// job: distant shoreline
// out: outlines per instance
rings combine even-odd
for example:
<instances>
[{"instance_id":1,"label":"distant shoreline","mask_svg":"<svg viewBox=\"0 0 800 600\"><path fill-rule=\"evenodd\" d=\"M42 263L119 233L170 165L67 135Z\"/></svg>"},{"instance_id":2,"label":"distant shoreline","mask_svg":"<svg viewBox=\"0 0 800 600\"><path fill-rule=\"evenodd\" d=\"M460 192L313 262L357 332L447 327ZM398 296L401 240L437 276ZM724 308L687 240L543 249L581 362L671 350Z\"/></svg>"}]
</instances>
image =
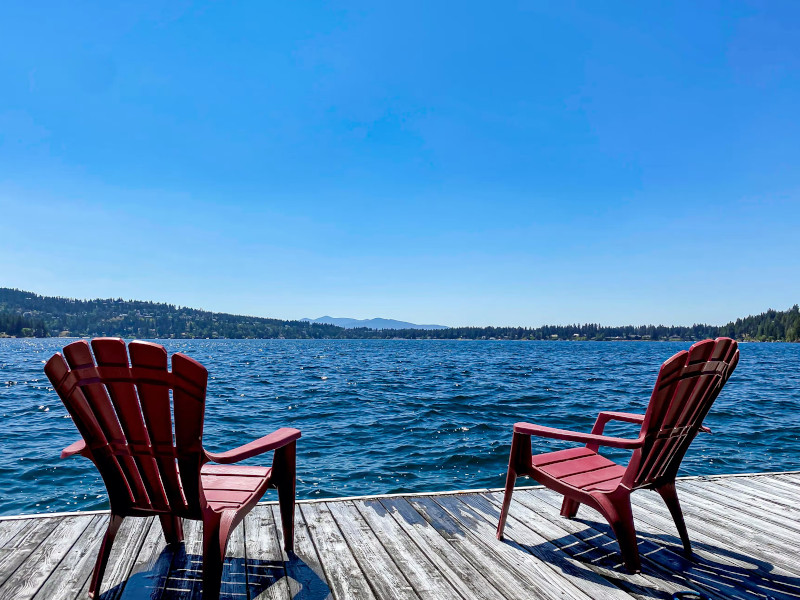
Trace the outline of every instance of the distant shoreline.
<instances>
[{"instance_id":1,"label":"distant shoreline","mask_svg":"<svg viewBox=\"0 0 800 600\"><path fill-rule=\"evenodd\" d=\"M442 338L422 337L377 337L319 338L287 338L283 337L243 338L215 337L211 338L167 337L155 337L139 338L127 336L100 334L85 336L11 336L0 332L0 339L17 339L22 340L45 339L59 339L68 340L91 339L95 337L121 337L125 339L169 340L182 341L198 340L241 341L264 341L268 340L291 341L439 341L446 342L450 341L467 342L515 342L538 343L579 343L583 342L596 343L619 343L623 342L652 343L698 342L705 338L667 339L652 340L648 339L509 339ZM799 341L771 340L737 339L737 343L776 343L795 344Z\"/></svg>"},{"instance_id":2,"label":"distant shoreline","mask_svg":"<svg viewBox=\"0 0 800 600\"><path fill-rule=\"evenodd\" d=\"M42 296L23 290L0 288L0 334L17 337L91 337L99 335L146 339L418 339L556 341L693 341L710 338L729 337L743 341L800 341L800 308L797 304L785 311L768 310L760 314L738 319L725 325L694 324L689 326L641 325L608 326L592 323L524 327L520 326L452 327L441 329L343 327L332 324L218 313L163 303L136 300L110 299L84 300Z\"/></svg>"}]
</instances>

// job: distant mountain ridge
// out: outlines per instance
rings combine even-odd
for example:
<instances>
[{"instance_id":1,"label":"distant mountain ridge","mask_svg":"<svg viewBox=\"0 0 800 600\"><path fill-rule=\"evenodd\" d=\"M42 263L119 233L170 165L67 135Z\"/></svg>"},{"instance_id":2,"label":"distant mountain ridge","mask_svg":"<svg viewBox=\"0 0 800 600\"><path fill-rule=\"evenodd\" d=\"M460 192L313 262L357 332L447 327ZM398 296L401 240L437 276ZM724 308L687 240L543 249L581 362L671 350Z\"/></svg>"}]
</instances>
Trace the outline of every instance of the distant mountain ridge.
<instances>
[{"instance_id":1,"label":"distant mountain ridge","mask_svg":"<svg viewBox=\"0 0 800 600\"><path fill-rule=\"evenodd\" d=\"M378 330L385 329L410 329L431 330L448 329L448 326L432 324L417 324L393 319L377 318L365 319L343 318L339 318L328 316L324 316L315 319L303 318L301 322L335 325L346 329L363 328L374 329Z\"/></svg>"},{"instance_id":2,"label":"distant mountain ridge","mask_svg":"<svg viewBox=\"0 0 800 600\"><path fill-rule=\"evenodd\" d=\"M115 298L86 300L43 296L23 290L0 287L0 337L82 337L109 336L146 339L165 338L291 339L382 339L535 340L646 340L693 341L725 335L741 341L777 341L800 342L800 307L796 304L784 312L770 309L763 313L738 319L722 326L699 324L689 326L642 325L604 326L594 323L532 327L451 327L418 325L385 319L350 320L358 325L348 328L331 324L218 313L163 303ZM392 328L377 328L386 323L397 324ZM434 329L419 329L419 327L438 327Z\"/></svg>"}]
</instances>

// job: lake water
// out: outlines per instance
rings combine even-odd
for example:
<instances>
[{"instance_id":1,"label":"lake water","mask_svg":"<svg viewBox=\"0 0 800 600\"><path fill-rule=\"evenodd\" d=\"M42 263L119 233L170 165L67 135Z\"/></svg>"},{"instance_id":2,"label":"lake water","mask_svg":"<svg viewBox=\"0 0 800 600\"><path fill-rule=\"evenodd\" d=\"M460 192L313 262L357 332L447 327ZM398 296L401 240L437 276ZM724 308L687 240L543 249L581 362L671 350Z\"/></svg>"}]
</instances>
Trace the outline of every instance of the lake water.
<instances>
[{"instance_id":1,"label":"lake water","mask_svg":"<svg viewBox=\"0 0 800 600\"><path fill-rule=\"evenodd\" d=\"M660 363L691 343L637 342L539 342L360 340L161 340L170 352L182 351L204 364L210 372L204 439L205 446L212 452L236 447L283 426L299 427L304 435L298 443L298 498L311 498L503 486L513 423L520 420L589 432L599 409L644 412ZM0 339L0 514L100 509L108 506L104 487L92 464L83 458L59 459L60 450L80 437L43 372L44 362L70 339ZM741 363L705 420L715 434L698 436L683 463L682 475L789 470L800 469L800 344L740 344ZM534 453L566 447L560 442L534 439ZM608 428L608 433L635 436L636 426L618 425ZM606 455L624 461L629 454L612 450ZM270 464L270 454L247 462Z\"/></svg>"}]
</instances>

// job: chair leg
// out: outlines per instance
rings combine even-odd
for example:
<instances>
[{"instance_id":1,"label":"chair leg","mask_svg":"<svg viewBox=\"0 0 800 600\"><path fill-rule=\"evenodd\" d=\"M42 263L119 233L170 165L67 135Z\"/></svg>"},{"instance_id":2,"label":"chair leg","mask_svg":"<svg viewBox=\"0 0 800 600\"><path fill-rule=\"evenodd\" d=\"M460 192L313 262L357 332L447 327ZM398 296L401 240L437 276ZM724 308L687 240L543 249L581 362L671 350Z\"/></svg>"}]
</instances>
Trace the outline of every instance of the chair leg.
<instances>
[{"instance_id":1,"label":"chair leg","mask_svg":"<svg viewBox=\"0 0 800 600\"><path fill-rule=\"evenodd\" d=\"M685 554L688 556L692 555L691 545L679 501L674 481L657 487L656 490L662 498L667 506L673 518L683 544Z\"/></svg>"},{"instance_id":2,"label":"chair leg","mask_svg":"<svg viewBox=\"0 0 800 600\"><path fill-rule=\"evenodd\" d=\"M507 474L506 486L499 520L496 534L497 540L503 540L503 535L512 497L515 483L517 478L516 472L510 464Z\"/></svg>"},{"instance_id":3,"label":"chair leg","mask_svg":"<svg viewBox=\"0 0 800 600\"><path fill-rule=\"evenodd\" d=\"M93 599L98 597L101 583L115 537L124 518L123 516L111 513L110 519L107 530L103 539L90 583L88 595Z\"/></svg>"},{"instance_id":4,"label":"chair leg","mask_svg":"<svg viewBox=\"0 0 800 600\"><path fill-rule=\"evenodd\" d=\"M568 497L564 497L560 513L563 517L571 519L575 517L579 508L580 504L578 501Z\"/></svg>"},{"instance_id":5,"label":"chair leg","mask_svg":"<svg viewBox=\"0 0 800 600\"><path fill-rule=\"evenodd\" d=\"M203 581L202 596L203 600L219 600L222 574L227 543L235 513L222 511L222 513L208 513L204 514L203 533L203 560L202 577Z\"/></svg>"},{"instance_id":6,"label":"chair leg","mask_svg":"<svg viewBox=\"0 0 800 600\"><path fill-rule=\"evenodd\" d=\"M172 515L166 514L164 515L159 515L162 528L167 544L174 544L182 542L184 538L183 534L182 519L179 517Z\"/></svg>"},{"instance_id":7,"label":"chair leg","mask_svg":"<svg viewBox=\"0 0 800 600\"><path fill-rule=\"evenodd\" d=\"M284 542L284 549L288 552L293 552L294 544L294 519L296 488L296 442L292 443L276 450L273 460L279 503Z\"/></svg>"},{"instance_id":8,"label":"chair leg","mask_svg":"<svg viewBox=\"0 0 800 600\"><path fill-rule=\"evenodd\" d=\"M496 534L498 540L502 540L511 500L516 479L519 473L525 474L525 468L530 468L531 460L531 439L529 435L521 434L514 432L512 439L504 498Z\"/></svg>"},{"instance_id":9,"label":"chair leg","mask_svg":"<svg viewBox=\"0 0 800 600\"><path fill-rule=\"evenodd\" d=\"M605 507L605 515L614 532L617 539L625 568L631 573L637 573L641 571L641 566L636 534L629 494L615 498L609 499L611 504Z\"/></svg>"}]
</instances>

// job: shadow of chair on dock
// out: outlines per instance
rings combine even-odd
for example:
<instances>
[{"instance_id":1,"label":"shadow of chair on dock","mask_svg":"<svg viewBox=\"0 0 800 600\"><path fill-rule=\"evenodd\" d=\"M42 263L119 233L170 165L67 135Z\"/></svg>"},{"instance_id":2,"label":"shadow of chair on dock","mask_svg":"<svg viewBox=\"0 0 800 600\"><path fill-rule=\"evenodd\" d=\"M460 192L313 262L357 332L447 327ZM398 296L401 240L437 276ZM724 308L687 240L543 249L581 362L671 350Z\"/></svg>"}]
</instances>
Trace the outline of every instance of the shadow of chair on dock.
<instances>
[{"instance_id":1,"label":"shadow of chair on dock","mask_svg":"<svg viewBox=\"0 0 800 600\"><path fill-rule=\"evenodd\" d=\"M292 553L287 561L272 561L238 557L226 557L223 570L220 600L247 600L260 598L289 597L295 600L325 600L331 597L330 589L325 581L300 557ZM173 547L167 546L149 569L132 573L126 580L102 593L99 600L131 600L135 599L164 600L193 600L202 598L202 555L186 553L184 543ZM276 585L280 591L271 590Z\"/></svg>"},{"instance_id":2,"label":"shadow of chair on dock","mask_svg":"<svg viewBox=\"0 0 800 600\"><path fill-rule=\"evenodd\" d=\"M800 577L776 567L769 561L723 547L696 541L692 542L693 555L687 558L683 552L682 542L677 535L646 533L639 533L640 549L653 561L653 552L668 553L671 559L678 563L677 570L706 591L727 597L762 595L766 598L783 599L800 599ZM743 548L748 543L743 540Z\"/></svg>"},{"instance_id":3,"label":"shadow of chair on dock","mask_svg":"<svg viewBox=\"0 0 800 600\"><path fill-rule=\"evenodd\" d=\"M578 544L572 534L534 546L511 540L507 542L539 557L549 552L563 554L564 548L569 547L569 554L575 559L600 571L605 578L623 588L634 588L637 595L648 597L670 599L672 594L647 583L665 582L689 590L695 590L713 598L762 598L768 600L781 600L800 599L800 577L781 569L776 569L773 564L763 559L714 545L692 541L692 557L685 556L680 536L660 533L638 532L639 551L642 557L642 574L649 579L628 575L624 570L613 530L604 522L578 518L576 521L589 527Z\"/></svg>"}]
</instances>

